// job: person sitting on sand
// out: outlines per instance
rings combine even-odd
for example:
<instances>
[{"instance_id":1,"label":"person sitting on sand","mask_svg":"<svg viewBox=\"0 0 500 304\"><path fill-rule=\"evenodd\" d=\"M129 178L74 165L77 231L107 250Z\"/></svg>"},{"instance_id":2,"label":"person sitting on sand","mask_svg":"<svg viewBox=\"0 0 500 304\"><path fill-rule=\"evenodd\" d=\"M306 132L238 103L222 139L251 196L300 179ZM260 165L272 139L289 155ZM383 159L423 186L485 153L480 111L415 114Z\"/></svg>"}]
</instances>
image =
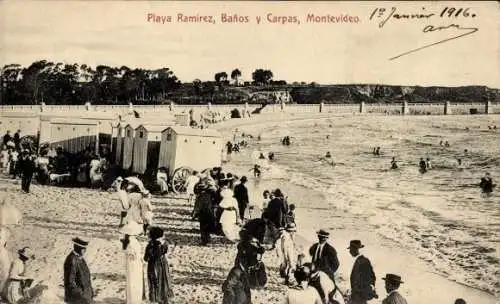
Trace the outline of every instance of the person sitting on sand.
<instances>
[{"instance_id":1,"label":"person sitting on sand","mask_svg":"<svg viewBox=\"0 0 500 304\"><path fill-rule=\"evenodd\" d=\"M420 158L419 167L421 169L419 169L421 173L423 173L427 172L427 165L424 159L425 158Z\"/></svg>"},{"instance_id":2,"label":"person sitting on sand","mask_svg":"<svg viewBox=\"0 0 500 304\"><path fill-rule=\"evenodd\" d=\"M397 161L396 161L395 157L393 157L391 163L391 169L398 169Z\"/></svg>"},{"instance_id":3,"label":"person sitting on sand","mask_svg":"<svg viewBox=\"0 0 500 304\"><path fill-rule=\"evenodd\" d=\"M493 183L493 181L490 175L491 174L487 172L483 178L481 178L481 182L480 182L479 186L484 194L489 195L493 192L493 188L496 186Z\"/></svg>"},{"instance_id":4,"label":"person sitting on sand","mask_svg":"<svg viewBox=\"0 0 500 304\"><path fill-rule=\"evenodd\" d=\"M156 178L157 183L160 187L160 194L164 194L168 192L168 178L165 166L158 169L158 170Z\"/></svg>"},{"instance_id":5,"label":"person sitting on sand","mask_svg":"<svg viewBox=\"0 0 500 304\"><path fill-rule=\"evenodd\" d=\"M309 285L310 277L310 269L307 267L303 267L294 272L294 276L299 286L289 288L285 296L284 304L323 304L322 300L317 290L313 287Z\"/></svg>"},{"instance_id":6,"label":"person sitting on sand","mask_svg":"<svg viewBox=\"0 0 500 304\"><path fill-rule=\"evenodd\" d=\"M385 281L385 288L388 294L386 298L382 301L382 304L407 304L407 301L399 294L397 290L399 287L403 282L400 276L393 274L385 274L387 275L383 278L381 279Z\"/></svg>"},{"instance_id":7,"label":"person sitting on sand","mask_svg":"<svg viewBox=\"0 0 500 304\"><path fill-rule=\"evenodd\" d=\"M34 280L25 276L25 271L26 265L29 260L33 260L35 257L30 248L28 246L18 250L18 258L13 261L10 270L9 278L8 282L6 286L6 299L9 304L18 304L21 300L26 299L28 295L26 291L31 285Z\"/></svg>"},{"instance_id":8,"label":"person sitting on sand","mask_svg":"<svg viewBox=\"0 0 500 304\"><path fill-rule=\"evenodd\" d=\"M149 291L149 301L156 303L166 304L170 303L174 295L172 287L173 282L171 276L167 256L168 248L168 244L165 239L160 240L164 235L164 230L158 227L152 227L149 232L149 242L145 249L144 260L147 264L147 276Z\"/></svg>"}]
</instances>

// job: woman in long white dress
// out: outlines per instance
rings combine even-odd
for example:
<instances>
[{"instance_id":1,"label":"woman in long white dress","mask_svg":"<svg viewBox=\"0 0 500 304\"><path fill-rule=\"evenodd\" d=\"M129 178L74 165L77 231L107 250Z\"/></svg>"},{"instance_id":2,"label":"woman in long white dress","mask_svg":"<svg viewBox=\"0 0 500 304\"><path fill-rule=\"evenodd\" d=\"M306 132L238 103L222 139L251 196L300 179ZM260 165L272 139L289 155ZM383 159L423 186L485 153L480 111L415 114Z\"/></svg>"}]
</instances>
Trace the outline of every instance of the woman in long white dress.
<instances>
[{"instance_id":1,"label":"woman in long white dress","mask_svg":"<svg viewBox=\"0 0 500 304\"><path fill-rule=\"evenodd\" d=\"M123 227L121 232L124 234L124 238L121 239L123 252L125 256L126 274L126 304L135 304L142 303L143 287L143 267L141 246L136 237L138 235L142 233L142 227L137 223L132 221Z\"/></svg>"},{"instance_id":2,"label":"woman in long white dress","mask_svg":"<svg viewBox=\"0 0 500 304\"><path fill-rule=\"evenodd\" d=\"M220 208L223 209L220 220L220 223L222 227L222 230L226 238L233 242L239 240L239 233L240 229L239 225L239 215L238 205L233 192L229 187L229 183L226 179L222 181L223 185L220 193L222 200L219 205Z\"/></svg>"}]
</instances>

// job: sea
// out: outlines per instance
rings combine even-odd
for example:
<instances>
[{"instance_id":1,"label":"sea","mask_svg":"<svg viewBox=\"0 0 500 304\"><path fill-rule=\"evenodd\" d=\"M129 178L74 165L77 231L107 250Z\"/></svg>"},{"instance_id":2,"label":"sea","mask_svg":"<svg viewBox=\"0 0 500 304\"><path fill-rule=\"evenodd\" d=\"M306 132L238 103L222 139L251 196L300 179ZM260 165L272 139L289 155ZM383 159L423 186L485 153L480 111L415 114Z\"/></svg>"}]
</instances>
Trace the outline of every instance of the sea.
<instances>
[{"instance_id":1,"label":"sea","mask_svg":"<svg viewBox=\"0 0 500 304\"><path fill-rule=\"evenodd\" d=\"M269 122L263 125L242 127L227 134L238 141L246 140L249 146L233 157L238 159L238 170L252 176L251 169L259 153L275 153L275 160L262 163L265 168L260 179L254 181L253 188L262 190L258 183L265 185L284 183L290 183L303 191L293 191L289 198L297 207L302 216L308 216L330 229L359 227L371 231L412 253L430 265L437 272L451 280L488 292L498 297L500 293L500 187L490 196L483 195L478 185L485 173L489 172L497 184L500 177L500 130L492 127L500 128L500 118L494 116L336 116L328 118L283 122ZM430 159L432 170L420 174L418 165L421 158ZM281 138L291 136L291 146L281 145ZM331 153L333 162L320 159L327 151ZM399 169L390 169L393 156L398 163ZM374 147L380 147L380 155L373 155ZM261 200L260 193L254 193L253 200Z\"/></svg>"}]
</instances>

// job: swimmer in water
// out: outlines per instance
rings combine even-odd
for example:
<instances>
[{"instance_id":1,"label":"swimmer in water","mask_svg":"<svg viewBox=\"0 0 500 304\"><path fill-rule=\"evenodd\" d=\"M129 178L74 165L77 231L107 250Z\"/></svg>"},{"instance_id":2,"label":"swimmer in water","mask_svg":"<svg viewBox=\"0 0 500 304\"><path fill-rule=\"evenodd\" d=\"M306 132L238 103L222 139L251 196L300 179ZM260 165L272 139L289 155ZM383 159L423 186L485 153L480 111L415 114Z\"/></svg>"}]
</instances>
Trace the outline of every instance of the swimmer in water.
<instances>
[{"instance_id":1,"label":"swimmer in water","mask_svg":"<svg viewBox=\"0 0 500 304\"><path fill-rule=\"evenodd\" d=\"M420 172L423 173L427 172L427 165L424 159L425 158L420 158L419 166L420 168Z\"/></svg>"},{"instance_id":2,"label":"swimmer in water","mask_svg":"<svg viewBox=\"0 0 500 304\"><path fill-rule=\"evenodd\" d=\"M496 185L493 184L493 181L490 175L490 173L485 173L485 176L482 178L480 183L479 186L482 190L482 192L488 196L492 195L493 189Z\"/></svg>"},{"instance_id":3,"label":"swimmer in water","mask_svg":"<svg viewBox=\"0 0 500 304\"><path fill-rule=\"evenodd\" d=\"M324 161L330 165L333 166L335 165L334 161L333 161L331 153L329 151L327 152L326 152L325 156L320 157L319 159L320 161Z\"/></svg>"},{"instance_id":4,"label":"swimmer in water","mask_svg":"<svg viewBox=\"0 0 500 304\"><path fill-rule=\"evenodd\" d=\"M268 157L269 160L272 161L274 160L274 153L273 152L269 152Z\"/></svg>"},{"instance_id":5,"label":"swimmer in water","mask_svg":"<svg viewBox=\"0 0 500 304\"><path fill-rule=\"evenodd\" d=\"M445 147L450 147L450 145L448 141L445 142Z\"/></svg>"},{"instance_id":6,"label":"swimmer in water","mask_svg":"<svg viewBox=\"0 0 500 304\"><path fill-rule=\"evenodd\" d=\"M256 178L260 178L261 174L260 165L256 164L255 164L253 168L248 171L253 171L254 173L254 177Z\"/></svg>"},{"instance_id":7,"label":"swimmer in water","mask_svg":"<svg viewBox=\"0 0 500 304\"><path fill-rule=\"evenodd\" d=\"M391 169L398 169L397 161L396 161L395 157L393 157L391 163Z\"/></svg>"},{"instance_id":8,"label":"swimmer in water","mask_svg":"<svg viewBox=\"0 0 500 304\"><path fill-rule=\"evenodd\" d=\"M260 159L266 159L263 153L261 151L259 158Z\"/></svg>"}]
</instances>

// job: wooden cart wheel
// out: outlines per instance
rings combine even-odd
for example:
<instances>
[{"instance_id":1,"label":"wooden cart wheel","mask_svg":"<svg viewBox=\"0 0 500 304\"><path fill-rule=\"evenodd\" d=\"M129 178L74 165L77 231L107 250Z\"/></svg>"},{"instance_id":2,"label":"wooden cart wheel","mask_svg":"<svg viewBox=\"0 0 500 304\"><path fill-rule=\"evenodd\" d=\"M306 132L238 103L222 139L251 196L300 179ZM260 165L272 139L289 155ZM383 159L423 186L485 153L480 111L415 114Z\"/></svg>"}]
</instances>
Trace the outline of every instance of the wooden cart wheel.
<instances>
[{"instance_id":1,"label":"wooden cart wheel","mask_svg":"<svg viewBox=\"0 0 500 304\"><path fill-rule=\"evenodd\" d=\"M171 179L171 186L173 191L178 194L186 191L185 185L187 178L191 175L193 171L191 168L187 167L180 167L174 171L173 175Z\"/></svg>"}]
</instances>

